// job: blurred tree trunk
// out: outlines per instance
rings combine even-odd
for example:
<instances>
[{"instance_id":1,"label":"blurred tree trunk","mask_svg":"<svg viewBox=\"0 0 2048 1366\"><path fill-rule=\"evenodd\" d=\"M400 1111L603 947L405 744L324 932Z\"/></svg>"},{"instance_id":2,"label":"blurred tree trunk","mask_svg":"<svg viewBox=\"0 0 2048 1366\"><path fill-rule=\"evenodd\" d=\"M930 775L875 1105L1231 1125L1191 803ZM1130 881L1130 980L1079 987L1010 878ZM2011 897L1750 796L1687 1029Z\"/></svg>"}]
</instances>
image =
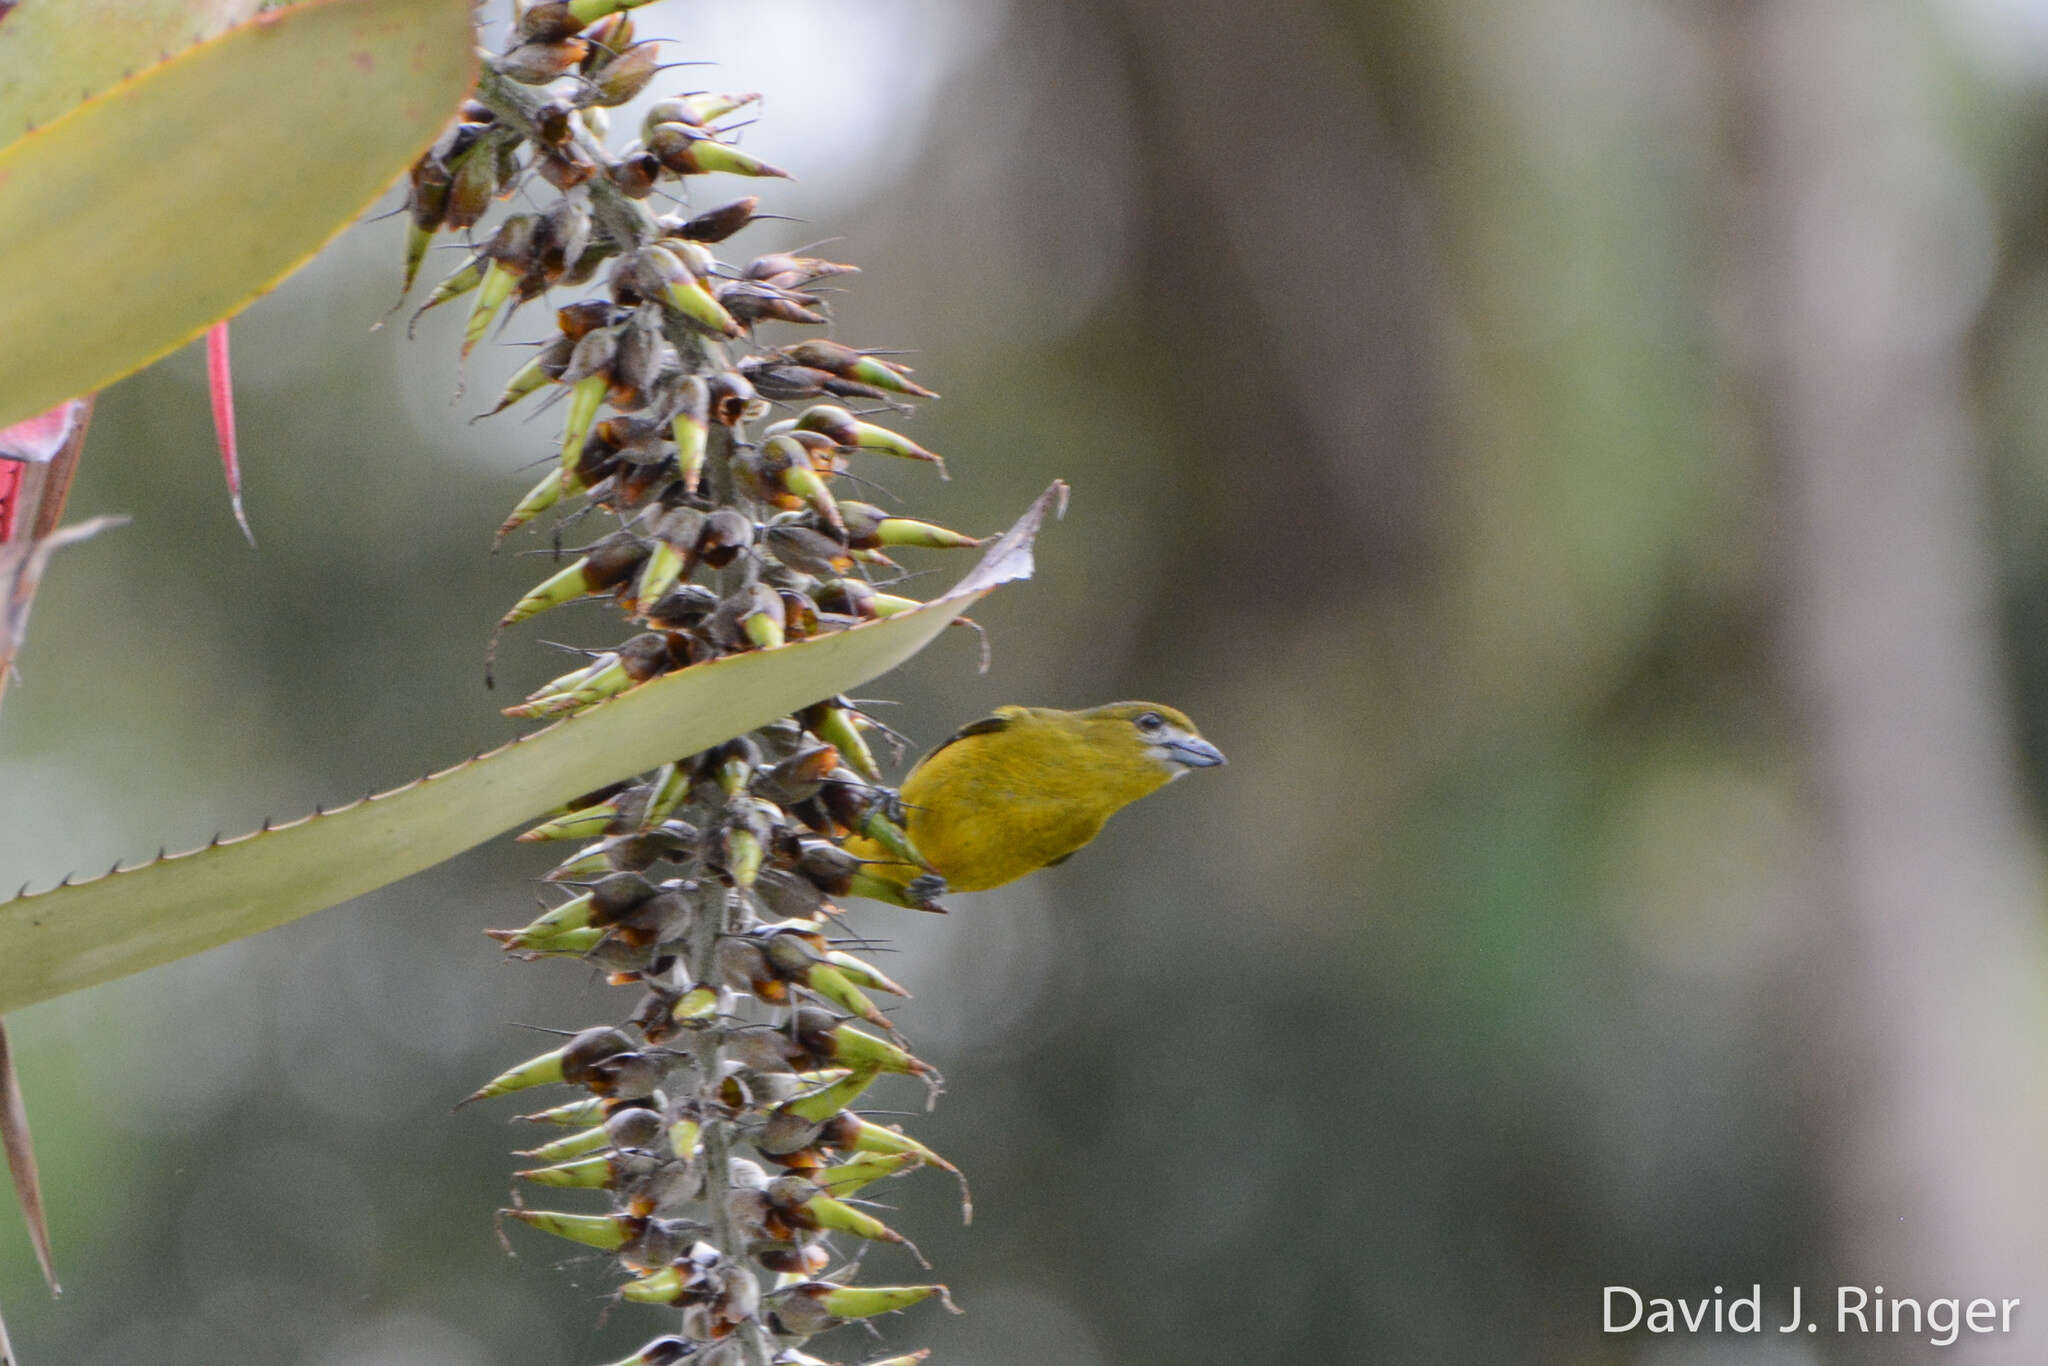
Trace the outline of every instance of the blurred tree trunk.
<instances>
[{"instance_id":1,"label":"blurred tree trunk","mask_svg":"<svg viewBox=\"0 0 2048 1366\"><path fill-rule=\"evenodd\" d=\"M1927 49L1907 10L1846 0L1732 0L1722 9L1719 52L1740 184L1737 268L1745 313L1737 332L1781 475L1782 657L1802 716L1825 834L1815 867L1814 1017L1831 1025L1812 1045L1841 1283L1885 1287L1888 1295L2026 1298L2012 1335L1964 1347L1965 1360L2040 1360L2048 1323L2033 1307L2043 1283L2048 1137L2040 1078L2044 1057L2040 874L2022 805L1999 657L1981 481L1965 399L1963 346L1989 273L1989 208L1932 127ZM1843 1360L1922 1359L1922 1338L1841 1339ZM1834 1329L1832 1291L1823 1291L1821 1330Z\"/></svg>"},{"instance_id":2,"label":"blurred tree trunk","mask_svg":"<svg viewBox=\"0 0 2048 1366\"><path fill-rule=\"evenodd\" d=\"M1202 307L1180 337L1207 341L1202 354L1176 356L1210 372L1220 420L1249 428L1214 446L1285 454L1225 484L1246 526L1287 526L1292 534L1255 543L1263 572L1399 579L1425 552L1417 542L1431 396L1427 345L1431 271L1419 208L1378 115L1358 44L1324 3L1246 5L1227 0L1118 0L1102 16L1125 74L1142 149L1141 234L1160 300L1187 299L1193 281ZM1245 415L1285 412L1280 427L1246 424ZM1272 106L1274 90L1291 92L1286 109Z\"/></svg>"}]
</instances>

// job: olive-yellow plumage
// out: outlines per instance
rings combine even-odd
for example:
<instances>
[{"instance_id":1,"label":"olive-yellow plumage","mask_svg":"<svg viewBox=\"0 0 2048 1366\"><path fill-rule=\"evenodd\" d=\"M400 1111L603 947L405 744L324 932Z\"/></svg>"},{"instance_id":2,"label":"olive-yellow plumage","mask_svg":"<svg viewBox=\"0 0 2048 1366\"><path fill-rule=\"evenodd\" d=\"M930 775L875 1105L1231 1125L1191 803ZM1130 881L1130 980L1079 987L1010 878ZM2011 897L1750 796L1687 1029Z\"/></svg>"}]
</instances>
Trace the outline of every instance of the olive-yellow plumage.
<instances>
[{"instance_id":1,"label":"olive-yellow plumage","mask_svg":"<svg viewBox=\"0 0 2048 1366\"><path fill-rule=\"evenodd\" d=\"M1188 717L1173 708L1147 702L1121 702L1082 711L1008 706L960 731L921 760L900 788L910 843L951 890L967 892L994 888L1061 861L1092 841L1113 813L1191 769L1224 763L1222 753L1201 737ZM884 862L868 871L903 886L925 870Z\"/></svg>"}]
</instances>

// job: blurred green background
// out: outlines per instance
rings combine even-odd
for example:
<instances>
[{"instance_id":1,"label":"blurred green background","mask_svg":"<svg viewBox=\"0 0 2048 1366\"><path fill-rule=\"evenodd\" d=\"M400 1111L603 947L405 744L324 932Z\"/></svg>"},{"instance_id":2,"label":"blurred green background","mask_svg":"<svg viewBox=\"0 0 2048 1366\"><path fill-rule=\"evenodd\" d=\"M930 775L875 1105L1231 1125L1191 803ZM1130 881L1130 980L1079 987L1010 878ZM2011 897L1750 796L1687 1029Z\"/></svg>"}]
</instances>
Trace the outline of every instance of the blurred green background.
<instances>
[{"instance_id":1,"label":"blurred green background","mask_svg":"<svg viewBox=\"0 0 2048 1366\"><path fill-rule=\"evenodd\" d=\"M2048 10L2032 0L1908 4L1122 0L1102 5L736 2L656 5L645 22L719 68L674 80L768 94L748 148L798 173L739 252L826 238L866 271L836 305L841 340L901 348L944 395L906 428L956 472L879 471L910 508L964 530L998 530L1054 476L1074 483L1072 512L1043 540L1039 577L983 604L995 667L958 631L873 690L919 747L1003 700L1070 706L1140 696L1184 706L1233 761L1133 809L1073 863L930 919L868 907L915 999L898 1017L951 1087L917 1132L972 1173L979 1217L961 1231L944 1178L906 1183L901 1218L969 1313L917 1312L887 1334L946 1363L1839 1363L1928 1360L1926 1337L1604 1335L1600 1287L1695 1297L1761 1283L1774 1326L1793 1286L2026 1299L2012 1336L1949 1349L1944 1360L2048 1360L2048 1135L2037 813L2048 738L2048 422L2035 398L2048 352ZM0 1236L0 1303L31 1365L595 1366L663 1330L653 1311L606 1311L607 1269L491 1226L522 1131L452 1101L538 1044L519 1024L579 1028L631 1004L569 965L506 965L478 930L525 921L546 856L502 841L369 898L242 944L21 1013L17 1031L67 1294L48 1302L22 1237ZM544 568L488 541L556 431L553 417L468 425L524 353L480 352L458 401L455 315L372 331L396 288L401 222L360 227L234 325L253 554L238 539L215 468L199 355L184 352L102 398L72 509L136 522L57 559L0 725L0 871L39 884L395 784L514 734L495 707L563 667L537 639L608 640L601 609L507 638L499 694L481 687L489 625ZM928 554L931 587L966 566ZM915 1273L884 1248L874 1278ZM827 1355L875 1356L849 1331Z\"/></svg>"}]
</instances>

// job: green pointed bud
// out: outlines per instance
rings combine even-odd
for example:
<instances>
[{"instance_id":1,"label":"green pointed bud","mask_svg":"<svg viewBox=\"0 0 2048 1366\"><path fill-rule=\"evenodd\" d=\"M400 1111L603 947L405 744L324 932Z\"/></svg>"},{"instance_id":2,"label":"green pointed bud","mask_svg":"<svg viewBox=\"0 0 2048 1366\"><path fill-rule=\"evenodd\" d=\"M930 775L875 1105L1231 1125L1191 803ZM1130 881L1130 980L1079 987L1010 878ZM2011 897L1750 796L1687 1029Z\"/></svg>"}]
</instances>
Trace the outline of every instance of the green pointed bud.
<instances>
[{"instance_id":1,"label":"green pointed bud","mask_svg":"<svg viewBox=\"0 0 2048 1366\"><path fill-rule=\"evenodd\" d=\"M619 532L600 542L589 552L530 590L498 623L500 629L522 622L547 610L590 595L610 591L633 574L649 556L649 548L629 533Z\"/></svg>"},{"instance_id":2,"label":"green pointed bud","mask_svg":"<svg viewBox=\"0 0 2048 1366\"><path fill-rule=\"evenodd\" d=\"M944 459L904 436L889 429L860 420L847 410L836 405L815 405L795 419L796 428L825 436L840 446L870 451L936 464L944 475Z\"/></svg>"},{"instance_id":3,"label":"green pointed bud","mask_svg":"<svg viewBox=\"0 0 2048 1366\"><path fill-rule=\"evenodd\" d=\"M945 1301L948 1289L943 1285L901 1286L847 1286L825 1281L812 1281L775 1291L763 1299L763 1310L771 1329L785 1335L803 1337L818 1333L847 1320L871 1317L910 1307L936 1295Z\"/></svg>"},{"instance_id":4,"label":"green pointed bud","mask_svg":"<svg viewBox=\"0 0 2048 1366\"><path fill-rule=\"evenodd\" d=\"M681 1119L669 1126L667 1138L670 1153L675 1157L687 1161L695 1156L702 1128L695 1120Z\"/></svg>"},{"instance_id":5,"label":"green pointed bud","mask_svg":"<svg viewBox=\"0 0 2048 1366\"><path fill-rule=\"evenodd\" d=\"M655 546L643 567L633 595L636 610L643 611L665 596L694 566L696 547L706 520L704 512L685 506L669 510L655 521L649 533Z\"/></svg>"},{"instance_id":6,"label":"green pointed bud","mask_svg":"<svg viewBox=\"0 0 2048 1366\"><path fill-rule=\"evenodd\" d=\"M856 872L850 878L846 886L839 890L845 895L854 896L907 909L944 912L931 896L921 897L914 896L902 885L867 872Z\"/></svg>"},{"instance_id":7,"label":"green pointed bud","mask_svg":"<svg viewBox=\"0 0 2048 1366\"><path fill-rule=\"evenodd\" d=\"M690 566L687 553L665 540L657 539L642 568L640 576L633 589L630 610L641 611L660 599L673 589Z\"/></svg>"},{"instance_id":8,"label":"green pointed bud","mask_svg":"<svg viewBox=\"0 0 2048 1366\"><path fill-rule=\"evenodd\" d=\"M413 224L409 225L404 260L402 288L400 298L391 307L395 310L416 282L421 265L435 235L434 229Z\"/></svg>"},{"instance_id":9,"label":"green pointed bud","mask_svg":"<svg viewBox=\"0 0 2048 1366\"><path fill-rule=\"evenodd\" d=\"M881 769L855 722L851 709L827 703L815 709L811 728L818 738L837 749L843 761L860 776L876 782L881 781Z\"/></svg>"},{"instance_id":10,"label":"green pointed bud","mask_svg":"<svg viewBox=\"0 0 2048 1366\"><path fill-rule=\"evenodd\" d=\"M605 941L609 931L602 927L586 927L566 930L538 938L529 937L525 931L485 931L486 935L497 941L509 951L532 956L583 957L591 953Z\"/></svg>"},{"instance_id":11,"label":"green pointed bud","mask_svg":"<svg viewBox=\"0 0 2048 1366\"><path fill-rule=\"evenodd\" d=\"M488 330L502 306L511 296L519 278L515 271L500 261L491 260L486 267L469 316L460 353L466 357Z\"/></svg>"},{"instance_id":12,"label":"green pointed bud","mask_svg":"<svg viewBox=\"0 0 2048 1366\"><path fill-rule=\"evenodd\" d=\"M726 869L735 885L744 888L751 887L759 874L765 855L760 837L751 830L736 827L727 829L722 836Z\"/></svg>"},{"instance_id":13,"label":"green pointed bud","mask_svg":"<svg viewBox=\"0 0 2048 1366\"><path fill-rule=\"evenodd\" d=\"M847 953L828 949L824 955L825 959L845 975L848 980L862 987L909 999L912 994L870 965Z\"/></svg>"},{"instance_id":14,"label":"green pointed bud","mask_svg":"<svg viewBox=\"0 0 2048 1366\"><path fill-rule=\"evenodd\" d=\"M907 1135L899 1128L879 1124L848 1112L833 1118L827 1128L826 1141L846 1151L886 1157L909 1156L920 1162L957 1175L959 1169L923 1143Z\"/></svg>"},{"instance_id":15,"label":"green pointed bud","mask_svg":"<svg viewBox=\"0 0 2048 1366\"><path fill-rule=\"evenodd\" d=\"M871 1067L853 1069L839 1080L819 1090L786 1102L778 1108L777 1114L787 1114L812 1123L820 1123L831 1118L852 1104L881 1073L880 1067Z\"/></svg>"},{"instance_id":16,"label":"green pointed bud","mask_svg":"<svg viewBox=\"0 0 2048 1366\"><path fill-rule=\"evenodd\" d=\"M706 285L701 273L691 267L694 256L685 252L704 252L699 243L673 241L666 245L657 244L644 247L621 266L617 280L642 297L663 300L669 308L696 326L720 336L734 338L743 331Z\"/></svg>"},{"instance_id":17,"label":"green pointed bud","mask_svg":"<svg viewBox=\"0 0 2048 1366\"><path fill-rule=\"evenodd\" d=\"M515 1171L514 1176L534 1183L559 1188L604 1188L611 1184L613 1177L612 1159L605 1153L597 1153L590 1156L564 1163L537 1168Z\"/></svg>"},{"instance_id":18,"label":"green pointed bud","mask_svg":"<svg viewBox=\"0 0 2048 1366\"><path fill-rule=\"evenodd\" d=\"M528 694L518 707L505 707L499 710L509 717L541 717L554 714L544 710L553 706L607 670L617 671L618 655L603 653L582 668L555 676ZM543 706L543 712L534 710Z\"/></svg>"},{"instance_id":19,"label":"green pointed bud","mask_svg":"<svg viewBox=\"0 0 2048 1366\"><path fill-rule=\"evenodd\" d=\"M880 845L901 862L928 869L929 865L912 845L906 832L883 811L881 803L870 809L859 827L860 832Z\"/></svg>"},{"instance_id":20,"label":"green pointed bud","mask_svg":"<svg viewBox=\"0 0 2048 1366\"><path fill-rule=\"evenodd\" d=\"M910 1246L908 1240L878 1219L828 1195L819 1194L804 1202L800 1207L804 1215L819 1230L844 1233L864 1239Z\"/></svg>"},{"instance_id":21,"label":"green pointed bud","mask_svg":"<svg viewBox=\"0 0 2048 1366\"><path fill-rule=\"evenodd\" d=\"M762 99L760 92L742 93L700 93L684 97L678 102L682 107L681 121L699 125L707 124Z\"/></svg>"},{"instance_id":22,"label":"green pointed bud","mask_svg":"<svg viewBox=\"0 0 2048 1366\"><path fill-rule=\"evenodd\" d=\"M764 649L778 648L786 643L784 623L779 614L757 608L741 618L740 624L747 637L757 648ZM752 885L750 878L746 885Z\"/></svg>"},{"instance_id":23,"label":"green pointed bud","mask_svg":"<svg viewBox=\"0 0 2048 1366\"><path fill-rule=\"evenodd\" d=\"M565 421L562 448L561 474L565 482L573 477L598 410L610 387L608 373L592 373L573 383Z\"/></svg>"},{"instance_id":24,"label":"green pointed bud","mask_svg":"<svg viewBox=\"0 0 2048 1366\"><path fill-rule=\"evenodd\" d=\"M677 459L684 493L695 495L707 453L710 402L708 385L702 376L692 375L683 380L677 391L677 410L672 421L672 436L677 449Z\"/></svg>"},{"instance_id":25,"label":"green pointed bud","mask_svg":"<svg viewBox=\"0 0 2048 1366\"><path fill-rule=\"evenodd\" d=\"M460 1103L464 1105L477 1100L491 1098L540 1085L563 1081L563 1059L568 1050L566 1045L533 1058L505 1071Z\"/></svg>"},{"instance_id":26,"label":"green pointed bud","mask_svg":"<svg viewBox=\"0 0 2048 1366\"><path fill-rule=\"evenodd\" d=\"M895 1028L866 995L836 967L828 963L817 962L799 975L798 980L818 996L871 1023L893 1032Z\"/></svg>"},{"instance_id":27,"label":"green pointed bud","mask_svg":"<svg viewBox=\"0 0 2048 1366\"><path fill-rule=\"evenodd\" d=\"M707 1020L716 1015L719 1003L717 992L711 987L699 986L684 994L671 1009L671 1019L678 1024L695 1020Z\"/></svg>"},{"instance_id":28,"label":"green pointed bud","mask_svg":"<svg viewBox=\"0 0 2048 1366\"><path fill-rule=\"evenodd\" d=\"M809 1178L828 1195L842 1199L855 1194L876 1181L902 1174L923 1164L915 1153L903 1152L892 1154L875 1154L841 1163L814 1172Z\"/></svg>"},{"instance_id":29,"label":"green pointed bud","mask_svg":"<svg viewBox=\"0 0 2048 1366\"><path fill-rule=\"evenodd\" d=\"M944 1297L947 1289L943 1284L908 1286L854 1286L830 1285L818 1301L835 1317L851 1319L869 1317L910 1307L936 1294Z\"/></svg>"},{"instance_id":30,"label":"green pointed bud","mask_svg":"<svg viewBox=\"0 0 2048 1366\"><path fill-rule=\"evenodd\" d=\"M549 1109L517 1117L520 1121L554 1125L579 1127L601 1123L605 1116L606 1099L594 1096L577 1099Z\"/></svg>"},{"instance_id":31,"label":"green pointed bud","mask_svg":"<svg viewBox=\"0 0 2048 1366\"><path fill-rule=\"evenodd\" d=\"M778 471L781 486L807 503L830 528L844 533L845 525L836 502L801 443L788 435L770 437L762 446L762 452Z\"/></svg>"},{"instance_id":32,"label":"green pointed bud","mask_svg":"<svg viewBox=\"0 0 2048 1366\"><path fill-rule=\"evenodd\" d=\"M670 171L678 175L724 173L750 177L792 178L789 173L737 148L680 123L670 122L653 126L645 140L647 149Z\"/></svg>"},{"instance_id":33,"label":"green pointed bud","mask_svg":"<svg viewBox=\"0 0 2048 1366\"><path fill-rule=\"evenodd\" d=\"M614 650L598 657L588 668L552 680L527 698L522 705L502 709L505 715L529 718L565 714L587 708L660 675L674 665L667 636L659 632L650 632L631 638Z\"/></svg>"},{"instance_id":34,"label":"green pointed bud","mask_svg":"<svg viewBox=\"0 0 2048 1366\"><path fill-rule=\"evenodd\" d=\"M690 786L690 775L686 766L671 761L655 772L652 784L653 790L648 799L646 814L641 823L642 827L649 829L663 826L688 795ZM694 836L694 831L684 824L677 833Z\"/></svg>"},{"instance_id":35,"label":"green pointed bud","mask_svg":"<svg viewBox=\"0 0 2048 1366\"><path fill-rule=\"evenodd\" d=\"M646 1221L629 1216L576 1214L516 1208L499 1210L500 1217L508 1217L551 1235L607 1251L616 1251L639 1232Z\"/></svg>"},{"instance_id":36,"label":"green pointed bud","mask_svg":"<svg viewBox=\"0 0 2048 1366\"><path fill-rule=\"evenodd\" d=\"M607 833L621 811L619 801L615 798L551 819L520 834L517 839L522 842L574 839L590 839Z\"/></svg>"},{"instance_id":37,"label":"green pointed bud","mask_svg":"<svg viewBox=\"0 0 2048 1366\"><path fill-rule=\"evenodd\" d=\"M858 266L788 253L772 253L755 258L744 271L747 279L783 287L794 287L845 274L861 272Z\"/></svg>"},{"instance_id":38,"label":"green pointed bud","mask_svg":"<svg viewBox=\"0 0 2048 1366\"><path fill-rule=\"evenodd\" d=\"M876 617L885 618L926 605L922 601L905 597L877 592L873 597L872 602Z\"/></svg>"},{"instance_id":39,"label":"green pointed bud","mask_svg":"<svg viewBox=\"0 0 2048 1366\"><path fill-rule=\"evenodd\" d=\"M551 382L561 374L573 345L564 338L558 338L517 371L510 379L490 412L494 414L512 406Z\"/></svg>"},{"instance_id":40,"label":"green pointed bud","mask_svg":"<svg viewBox=\"0 0 2048 1366\"><path fill-rule=\"evenodd\" d=\"M592 924L594 893L586 892L547 912L526 926L522 933L538 940L549 939L564 931L584 928Z\"/></svg>"},{"instance_id":41,"label":"green pointed bud","mask_svg":"<svg viewBox=\"0 0 2048 1366\"><path fill-rule=\"evenodd\" d=\"M494 534L494 541L500 540L556 504L565 493L572 493L580 489L580 483L560 469L552 469L518 503Z\"/></svg>"},{"instance_id":42,"label":"green pointed bud","mask_svg":"<svg viewBox=\"0 0 2048 1366\"><path fill-rule=\"evenodd\" d=\"M659 295L674 311L710 332L730 339L742 336L744 329L704 283L694 278L670 282Z\"/></svg>"},{"instance_id":43,"label":"green pointed bud","mask_svg":"<svg viewBox=\"0 0 2048 1366\"><path fill-rule=\"evenodd\" d=\"M937 398L937 394L909 379L909 367L862 352L840 343L822 339L812 339L781 349L781 353L798 365L819 370L890 392L916 397Z\"/></svg>"},{"instance_id":44,"label":"green pointed bud","mask_svg":"<svg viewBox=\"0 0 2048 1366\"><path fill-rule=\"evenodd\" d=\"M554 1164L580 1157L608 1146L610 1141L606 1126L599 1124L533 1149L521 1151L516 1154L543 1164Z\"/></svg>"},{"instance_id":45,"label":"green pointed bud","mask_svg":"<svg viewBox=\"0 0 2048 1366\"><path fill-rule=\"evenodd\" d=\"M557 678L534 692L522 703L502 708L502 714L521 719L539 719L573 714L630 689L637 682L616 654L606 654L591 668Z\"/></svg>"},{"instance_id":46,"label":"green pointed bud","mask_svg":"<svg viewBox=\"0 0 2048 1366\"><path fill-rule=\"evenodd\" d=\"M679 1301L687 1289L688 1273L672 1266L624 1284L618 1292L621 1298L630 1302L669 1305Z\"/></svg>"},{"instance_id":47,"label":"green pointed bud","mask_svg":"<svg viewBox=\"0 0 2048 1366\"><path fill-rule=\"evenodd\" d=\"M937 398L937 393L907 378L908 368L870 356L863 356L849 367L846 377L893 392L915 397Z\"/></svg>"},{"instance_id":48,"label":"green pointed bud","mask_svg":"<svg viewBox=\"0 0 2048 1366\"><path fill-rule=\"evenodd\" d=\"M984 539L969 536L919 520L897 517L883 517L875 526L874 534L879 545L962 549L979 547L985 543Z\"/></svg>"},{"instance_id":49,"label":"green pointed bud","mask_svg":"<svg viewBox=\"0 0 2048 1366\"><path fill-rule=\"evenodd\" d=\"M544 875L544 880L560 883L579 883L601 876L615 868L608 850L609 842L600 842L588 846L570 858L552 868Z\"/></svg>"},{"instance_id":50,"label":"green pointed bud","mask_svg":"<svg viewBox=\"0 0 2048 1366\"><path fill-rule=\"evenodd\" d=\"M884 1072L930 1077L936 1077L935 1069L902 1048L848 1025L842 1025L830 1031L830 1058L836 1063L859 1070L872 1068Z\"/></svg>"},{"instance_id":51,"label":"green pointed bud","mask_svg":"<svg viewBox=\"0 0 2048 1366\"><path fill-rule=\"evenodd\" d=\"M484 279L489 262L481 255L476 255L437 285L413 316L415 321L423 313L441 304L462 296L479 287Z\"/></svg>"},{"instance_id":52,"label":"green pointed bud","mask_svg":"<svg viewBox=\"0 0 2048 1366\"><path fill-rule=\"evenodd\" d=\"M934 464L938 468L942 478L947 476L943 457L888 429L864 422L857 422L856 426L859 438L855 443L856 448Z\"/></svg>"}]
</instances>

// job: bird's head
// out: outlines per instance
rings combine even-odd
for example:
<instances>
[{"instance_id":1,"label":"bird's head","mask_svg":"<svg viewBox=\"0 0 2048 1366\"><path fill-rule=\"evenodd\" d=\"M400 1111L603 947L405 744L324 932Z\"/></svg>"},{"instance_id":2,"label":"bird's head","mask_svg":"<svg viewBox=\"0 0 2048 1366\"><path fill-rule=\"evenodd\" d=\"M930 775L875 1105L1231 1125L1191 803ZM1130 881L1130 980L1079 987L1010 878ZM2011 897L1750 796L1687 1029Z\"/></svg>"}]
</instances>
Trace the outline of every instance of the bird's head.
<instances>
[{"instance_id":1,"label":"bird's head","mask_svg":"<svg viewBox=\"0 0 2048 1366\"><path fill-rule=\"evenodd\" d=\"M1227 760L1218 748L1202 738L1187 715L1167 705L1145 702L1118 702L1080 713L1080 717L1104 746L1135 755L1165 770L1166 779L1176 778L1193 769L1224 764Z\"/></svg>"}]
</instances>

